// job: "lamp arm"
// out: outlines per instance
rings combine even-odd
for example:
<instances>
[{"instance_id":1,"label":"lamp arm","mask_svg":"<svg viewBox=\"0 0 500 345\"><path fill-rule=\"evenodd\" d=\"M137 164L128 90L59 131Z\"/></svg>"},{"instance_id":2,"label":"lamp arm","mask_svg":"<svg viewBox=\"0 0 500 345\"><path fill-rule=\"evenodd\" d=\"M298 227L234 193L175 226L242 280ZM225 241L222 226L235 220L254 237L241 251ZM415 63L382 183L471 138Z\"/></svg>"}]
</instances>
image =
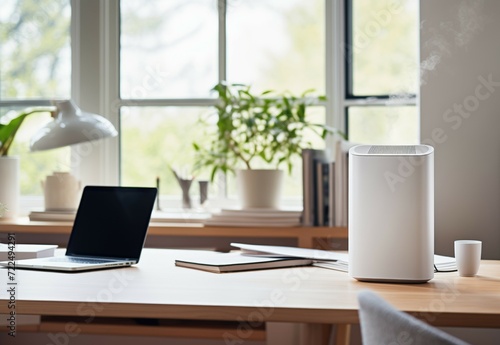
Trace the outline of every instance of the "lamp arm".
<instances>
[{"instance_id":1,"label":"lamp arm","mask_svg":"<svg viewBox=\"0 0 500 345\"><path fill-rule=\"evenodd\" d=\"M5 116L9 122L5 124L0 123L0 156L7 156L10 148L13 142L18 130L27 116L34 113L45 112L52 112L56 111L57 107L34 107L26 109L22 112L18 114L13 114L7 113Z\"/></svg>"}]
</instances>

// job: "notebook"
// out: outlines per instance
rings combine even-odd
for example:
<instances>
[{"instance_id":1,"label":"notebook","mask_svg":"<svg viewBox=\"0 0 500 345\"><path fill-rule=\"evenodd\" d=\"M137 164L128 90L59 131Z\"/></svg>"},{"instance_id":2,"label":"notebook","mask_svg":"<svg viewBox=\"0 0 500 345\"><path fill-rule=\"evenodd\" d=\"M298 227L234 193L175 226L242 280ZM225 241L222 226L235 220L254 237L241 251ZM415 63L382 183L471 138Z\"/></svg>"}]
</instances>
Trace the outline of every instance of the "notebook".
<instances>
[{"instance_id":1,"label":"notebook","mask_svg":"<svg viewBox=\"0 0 500 345\"><path fill-rule=\"evenodd\" d=\"M242 255L239 253L225 253L209 252L207 253L200 253L195 256L188 257L188 258L175 260L175 265L181 267L191 268L215 273L234 272L253 270L290 267L311 265L313 261L302 258L278 258L256 257Z\"/></svg>"},{"instance_id":2,"label":"notebook","mask_svg":"<svg viewBox=\"0 0 500 345\"><path fill-rule=\"evenodd\" d=\"M20 260L15 262L17 268L65 271L80 271L132 265L138 263L145 239L157 192L156 188L135 187L86 186L83 191L66 251L65 256ZM0 262L0 266L8 266L8 261Z\"/></svg>"}]
</instances>

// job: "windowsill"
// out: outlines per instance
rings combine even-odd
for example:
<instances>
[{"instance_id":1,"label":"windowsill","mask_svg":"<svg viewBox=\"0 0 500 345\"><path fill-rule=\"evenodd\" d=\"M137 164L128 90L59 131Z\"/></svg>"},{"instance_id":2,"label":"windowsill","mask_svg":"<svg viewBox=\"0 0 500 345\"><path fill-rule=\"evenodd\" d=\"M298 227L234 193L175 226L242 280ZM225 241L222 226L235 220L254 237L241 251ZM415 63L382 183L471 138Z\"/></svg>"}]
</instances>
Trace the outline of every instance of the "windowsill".
<instances>
[{"instance_id":1,"label":"windowsill","mask_svg":"<svg viewBox=\"0 0 500 345\"><path fill-rule=\"evenodd\" d=\"M204 206L200 206L198 202L193 197L193 207L188 209L182 208L180 199L173 197L161 197L160 202L162 216L172 215L171 216L196 219L205 214L207 215L223 208L234 208L238 203L236 198L230 198L222 200L218 200L214 198L209 200ZM31 211L44 211L44 201L43 196L22 196L20 202L20 217L28 217ZM290 198L282 201L282 207L288 209L300 209L302 206L302 198ZM155 211L158 212L157 207L155 204Z\"/></svg>"}]
</instances>

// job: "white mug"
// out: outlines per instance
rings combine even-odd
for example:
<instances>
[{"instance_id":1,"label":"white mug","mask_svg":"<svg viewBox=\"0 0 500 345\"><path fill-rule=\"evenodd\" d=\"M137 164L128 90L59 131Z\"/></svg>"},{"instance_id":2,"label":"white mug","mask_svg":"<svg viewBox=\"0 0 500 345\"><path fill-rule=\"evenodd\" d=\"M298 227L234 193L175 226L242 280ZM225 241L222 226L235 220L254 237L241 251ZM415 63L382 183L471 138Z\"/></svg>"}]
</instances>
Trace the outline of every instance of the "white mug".
<instances>
[{"instance_id":1,"label":"white mug","mask_svg":"<svg viewBox=\"0 0 500 345\"><path fill-rule=\"evenodd\" d=\"M476 275L480 266L482 242L475 240L456 240L454 243L455 257L459 275L465 277L471 277Z\"/></svg>"}]
</instances>

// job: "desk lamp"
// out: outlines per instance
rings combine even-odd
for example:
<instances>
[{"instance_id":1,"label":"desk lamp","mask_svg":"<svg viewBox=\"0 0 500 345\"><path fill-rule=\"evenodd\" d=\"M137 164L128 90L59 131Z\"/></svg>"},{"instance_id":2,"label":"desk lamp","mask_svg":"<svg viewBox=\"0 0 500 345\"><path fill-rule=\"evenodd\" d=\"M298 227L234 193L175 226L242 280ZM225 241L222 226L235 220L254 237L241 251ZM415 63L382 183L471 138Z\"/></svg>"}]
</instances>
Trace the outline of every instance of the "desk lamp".
<instances>
[{"instance_id":1,"label":"desk lamp","mask_svg":"<svg viewBox=\"0 0 500 345\"><path fill-rule=\"evenodd\" d=\"M31 139L30 150L35 151L52 149L100 139L117 135L117 131L109 121L101 116L82 111L70 100L55 102L55 113L54 120L39 130ZM19 160L15 157L5 160L0 174L0 200L7 208L4 216L8 218L15 218L18 212L20 188L19 183ZM6 116L2 118L6 122L0 126L0 156L7 156L15 136L25 117L33 113L53 111L53 107L49 108L28 108L19 116L12 118Z\"/></svg>"},{"instance_id":2,"label":"desk lamp","mask_svg":"<svg viewBox=\"0 0 500 345\"><path fill-rule=\"evenodd\" d=\"M49 123L37 131L31 139L30 146L30 151L38 151L52 149L105 138L117 136L117 132L113 125L106 119L102 116L82 111L70 100L56 102L56 114L53 121ZM61 172L54 172L53 176L47 176L47 180L42 182L44 191L45 211L75 210L78 204L81 184L76 178L69 173Z\"/></svg>"},{"instance_id":3,"label":"desk lamp","mask_svg":"<svg viewBox=\"0 0 500 345\"><path fill-rule=\"evenodd\" d=\"M114 127L108 120L101 116L83 111L77 107L73 101L69 100L56 102L57 113L53 121L49 123L37 131L31 139L30 146L30 151L38 151L52 149L115 136L118 134Z\"/></svg>"}]
</instances>

